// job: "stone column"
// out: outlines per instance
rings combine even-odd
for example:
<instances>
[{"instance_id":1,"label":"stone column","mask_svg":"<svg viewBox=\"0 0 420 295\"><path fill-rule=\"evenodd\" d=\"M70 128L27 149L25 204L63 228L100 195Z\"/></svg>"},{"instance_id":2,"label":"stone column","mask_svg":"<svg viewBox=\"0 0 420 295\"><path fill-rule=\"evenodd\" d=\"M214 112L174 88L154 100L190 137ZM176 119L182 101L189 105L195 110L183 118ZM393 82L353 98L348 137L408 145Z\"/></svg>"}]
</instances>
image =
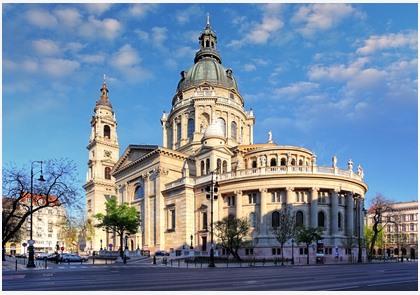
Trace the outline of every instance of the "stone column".
<instances>
[{"instance_id":1,"label":"stone column","mask_svg":"<svg viewBox=\"0 0 420 295\"><path fill-rule=\"evenodd\" d=\"M177 124L175 118L172 122L172 149L175 149L177 141L177 137L176 126Z\"/></svg>"},{"instance_id":2,"label":"stone column","mask_svg":"<svg viewBox=\"0 0 420 295\"><path fill-rule=\"evenodd\" d=\"M243 192L241 191L235 191L235 196L236 214L236 218L241 218L242 216L242 204Z\"/></svg>"},{"instance_id":3,"label":"stone column","mask_svg":"<svg viewBox=\"0 0 420 295\"><path fill-rule=\"evenodd\" d=\"M359 223L360 227L360 235L363 241L364 237L364 217L363 213L364 203L364 196L360 196L358 200L360 202L359 205L359 215L360 219Z\"/></svg>"},{"instance_id":4,"label":"stone column","mask_svg":"<svg viewBox=\"0 0 420 295\"><path fill-rule=\"evenodd\" d=\"M163 136L162 143L163 147L168 148L168 144L167 131L166 121L164 122L162 122L163 135L161 136Z\"/></svg>"},{"instance_id":5,"label":"stone column","mask_svg":"<svg viewBox=\"0 0 420 295\"><path fill-rule=\"evenodd\" d=\"M184 145L187 141L187 135L188 117L188 113L186 113L181 116L181 145Z\"/></svg>"},{"instance_id":6,"label":"stone column","mask_svg":"<svg viewBox=\"0 0 420 295\"><path fill-rule=\"evenodd\" d=\"M338 231L338 192L341 190L337 189L333 189L331 193L331 202L330 221L330 235L333 236L337 235Z\"/></svg>"},{"instance_id":7,"label":"stone column","mask_svg":"<svg viewBox=\"0 0 420 295\"><path fill-rule=\"evenodd\" d=\"M311 198L310 217L310 223L311 227L317 227L318 225L318 194L319 188L315 187L314 186L311 190Z\"/></svg>"},{"instance_id":8,"label":"stone column","mask_svg":"<svg viewBox=\"0 0 420 295\"><path fill-rule=\"evenodd\" d=\"M349 238L353 237L353 225L354 221L353 212L354 209L353 194L352 192L348 192L346 195L346 207L345 218L346 230L346 234Z\"/></svg>"},{"instance_id":9,"label":"stone column","mask_svg":"<svg viewBox=\"0 0 420 295\"><path fill-rule=\"evenodd\" d=\"M286 195L285 206L286 206L294 201L293 200L294 187L287 187L286 190Z\"/></svg>"},{"instance_id":10,"label":"stone column","mask_svg":"<svg viewBox=\"0 0 420 295\"><path fill-rule=\"evenodd\" d=\"M259 212L260 218L259 235L266 235L267 233L267 225L265 221L266 219L265 214L266 216L266 205L268 197L268 190L265 188L261 188L260 190L259 188L260 196L260 210Z\"/></svg>"}]
</instances>

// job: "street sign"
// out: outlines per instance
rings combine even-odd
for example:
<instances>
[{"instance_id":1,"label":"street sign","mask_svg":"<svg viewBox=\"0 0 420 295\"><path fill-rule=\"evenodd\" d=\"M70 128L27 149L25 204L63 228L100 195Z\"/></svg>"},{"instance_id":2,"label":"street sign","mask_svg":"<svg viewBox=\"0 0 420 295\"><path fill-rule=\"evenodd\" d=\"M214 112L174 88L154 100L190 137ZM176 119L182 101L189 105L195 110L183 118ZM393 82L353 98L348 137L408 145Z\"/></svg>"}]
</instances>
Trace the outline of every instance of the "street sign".
<instances>
[{"instance_id":1,"label":"street sign","mask_svg":"<svg viewBox=\"0 0 420 295\"><path fill-rule=\"evenodd\" d=\"M35 244L35 240L28 240L28 243L31 247L31 245Z\"/></svg>"},{"instance_id":2,"label":"street sign","mask_svg":"<svg viewBox=\"0 0 420 295\"><path fill-rule=\"evenodd\" d=\"M25 247L28 245L28 244L24 242L23 244L22 242L22 246Z\"/></svg>"}]
</instances>

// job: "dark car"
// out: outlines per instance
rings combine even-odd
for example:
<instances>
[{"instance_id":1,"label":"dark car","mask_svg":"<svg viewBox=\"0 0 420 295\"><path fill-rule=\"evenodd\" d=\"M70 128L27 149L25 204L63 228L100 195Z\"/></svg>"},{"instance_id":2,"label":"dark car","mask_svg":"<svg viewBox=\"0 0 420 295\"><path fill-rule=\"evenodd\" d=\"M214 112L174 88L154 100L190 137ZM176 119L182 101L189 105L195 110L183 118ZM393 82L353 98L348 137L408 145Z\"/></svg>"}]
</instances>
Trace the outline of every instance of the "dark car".
<instances>
[{"instance_id":1,"label":"dark car","mask_svg":"<svg viewBox=\"0 0 420 295\"><path fill-rule=\"evenodd\" d=\"M60 258L60 261L65 262L83 262L87 261L87 259L78 255L74 254L62 254Z\"/></svg>"},{"instance_id":2,"label":"dark car","mask_svg":"<svg viewBox=\"0 0 420 295\"><path fill-rule=\"evenodd\" d=\"M16 253L15 258L27 258L26 254L17 254Z\"/></svg>"},{"instance_id":3,"label":"dark car","mask_svg":"<svg viewBox=\"0 0 420 295\"><path fill-rule=\"evenodd\" d=\"M46 257L43 258L49 261L60 261L60 254L52 253L54 254L51 254Z\"/></svg>"},{"instance_id":4,"label":"dark car","mask_svg":"<svg viewBox=\"0 0 420 295\"><path fill-rule=\"evenodd\" d=\"M169 256L170 254L168 252L164 251L156 251L155 254L155 256Z\"/></svg>"}]
</instances>

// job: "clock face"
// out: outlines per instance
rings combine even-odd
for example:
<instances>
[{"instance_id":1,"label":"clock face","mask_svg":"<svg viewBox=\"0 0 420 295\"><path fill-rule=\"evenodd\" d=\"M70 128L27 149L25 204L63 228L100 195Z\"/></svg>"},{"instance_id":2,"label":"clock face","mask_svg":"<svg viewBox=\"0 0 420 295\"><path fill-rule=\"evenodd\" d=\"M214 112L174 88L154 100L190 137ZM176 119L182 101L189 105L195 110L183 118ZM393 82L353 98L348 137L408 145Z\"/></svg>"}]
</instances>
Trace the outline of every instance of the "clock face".
<instances>
[{"instance_id":1,"label":"clock face","mask_svg":"<svg viewBox=\"0 0 420 295\"><path fill-rule=\"evenodd\" d=\"M105 157L111 157L111 151L104 150L106 151L104 151Z\"/></svg>"}]
</instances>

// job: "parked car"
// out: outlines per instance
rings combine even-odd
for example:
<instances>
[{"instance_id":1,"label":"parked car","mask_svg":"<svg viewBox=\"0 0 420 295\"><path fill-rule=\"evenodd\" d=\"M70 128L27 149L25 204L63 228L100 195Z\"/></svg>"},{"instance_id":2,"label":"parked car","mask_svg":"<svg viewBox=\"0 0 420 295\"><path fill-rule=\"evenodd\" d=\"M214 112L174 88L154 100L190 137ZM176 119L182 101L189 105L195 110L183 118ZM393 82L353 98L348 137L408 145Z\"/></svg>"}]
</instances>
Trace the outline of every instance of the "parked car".
<instances>
[{"instance_id":1,"label":"parked car","mask_svg":"<svg viewBox=\"0 0 420 295\"><path fill-rule=\"evenodd\" d=\"M27 258L27 255L25 254L15 254L15 256L14 254L15 258Z\"/></svg>"},{"instance_id":2,"label":"parked car","mask_svg":"<svg viewBox=\"0 0 420 295\"><path fill-rule=\"evenodd\" d=\"M65 262L83 262L87 261L87 259L78 255L74 254L62 254L60 258L60 261Z\"/></svg>"},{"instance_id":3,"label":"parked car","mask_svg":"<svg viewBox=\"0 0 420 295\"><path fill-rule=\"evenodd\" d=\"M53 254L50 254L46 257L43 258L49 261L60 261L60 254L55 253L51 253Z\"/></svg>"},{"instance_id":4,"label":"parked car","mask_svg":"<svg viewBox=\"0 0 420 295\"><path fill-rule=\"evenodd\" d=\"M37 260L43 260L49 256L51 254L47 253L38 253L35 258Z\"/></svg>"},{"instance_id":5,"label":"parked car","mask_svg":"<svg viewBox=\"0 0 420 295\"><path fill-rule=\"evenodd\" d=\"M155 254L155 256L169 256L170 254L168 252L164 251L156 251Z\"/></svg>"}]
</instances>

